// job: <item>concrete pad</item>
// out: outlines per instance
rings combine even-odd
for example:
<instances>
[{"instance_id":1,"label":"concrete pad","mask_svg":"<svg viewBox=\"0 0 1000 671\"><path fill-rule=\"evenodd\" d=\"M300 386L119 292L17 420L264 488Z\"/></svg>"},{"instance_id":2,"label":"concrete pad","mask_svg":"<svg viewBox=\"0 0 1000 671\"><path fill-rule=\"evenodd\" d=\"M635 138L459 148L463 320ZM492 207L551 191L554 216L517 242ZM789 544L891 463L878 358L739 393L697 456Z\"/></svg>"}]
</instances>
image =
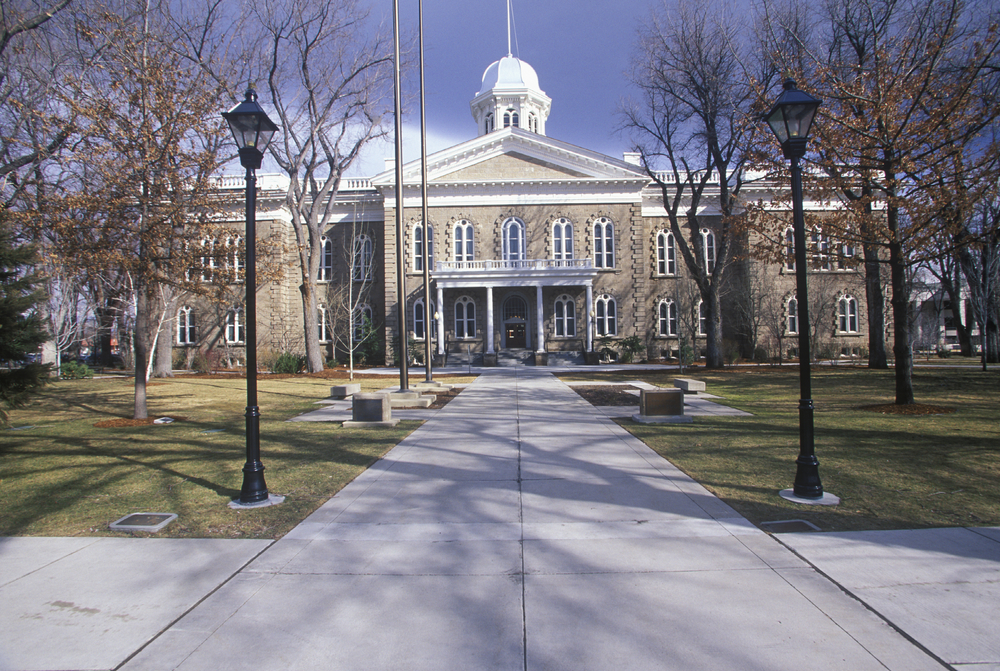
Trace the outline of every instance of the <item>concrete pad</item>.
<instances>
[{"instance_id":1,"label":"concrete pad","mask_svg":"<svg viewBox=\"0 0 1000 671\"><path fill-rule=\"evenodd\" d=\"M0 595L0 668L28 671L35 669L113 669L269 545L270 541L103 538L85 540L87 544L3 585ZM53 544L41 539L41 552L53 553ZM13 545L29 546L35 539L19 539Z\"/></svg>"},{"instance_id":2,"label":"concrete pad","mask_svg":"<svg viewBox=\"0 0 1000 671\"><path fill-rule=\"evenodd\" d=\"M383 478L369 486L364 495L351 504L336 520L343 523L359 523L386 522L395 524L440 522L448 523L514 522L519 520L518 490L516 481L475 481L429 480L408 481Z\"/></svg>"},{"instance_id":3,"label":"concrete pad","mask_svg":"<svg viewBox=\"0 0 1000 671\"><path fill-rule=\"evenodd\" d=\"M886 666L780 576L768 569L728 571L695 571L615 574L525 575L527 668L575 671L626 669L631 671L717 669L797 671L807 666L865 671L884 671ZM911 670L941 668L930 660L897 669Z\"/></svg>"},{"instance_id":4,"label":"concrete pad","mask_svg":"<svg viewBox=\"0 0 1000 671\"><path fill-rule=\"evenodd\" d=\"M387 576L279 575L271 577L231 616L200 624L198 635L182 642L189 651L179 668L243 670L280 669L291 671L325 669L405 669L415 671L451 669L510 669L523 667L523 630L521 624L521 585L505 576ZM158 640L124 669L173 668L179 641ZM189 630L183 619L176 630ZM274 604L281 604L281 612L274 612ZM192 650L193 638L202 640Z\"/></svg>"}]
</instances>

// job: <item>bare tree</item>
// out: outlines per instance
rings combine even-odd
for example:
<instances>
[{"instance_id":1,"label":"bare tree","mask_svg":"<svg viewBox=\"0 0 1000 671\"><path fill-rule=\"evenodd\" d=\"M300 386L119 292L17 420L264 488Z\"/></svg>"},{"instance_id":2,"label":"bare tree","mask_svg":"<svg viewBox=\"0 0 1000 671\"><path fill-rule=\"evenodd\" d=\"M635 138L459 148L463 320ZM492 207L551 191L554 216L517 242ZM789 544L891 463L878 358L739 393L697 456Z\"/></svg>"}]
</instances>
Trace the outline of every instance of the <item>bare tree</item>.
<instances>
[{"instance_id":1,"label":"bare tree","mask_svg":"<svg viewBox=\"0 0 1000 671\"><path fill-rule=\"evenodd\" d=\"M659 189L673 234L689 274L697 285L707 310L706 365L713 368L723 366L721 291L733 256L742 210L740 196L744 183L744 170L754 138L760 131L760 121L754 113L760 98L754 85L763 76L749 76L743 64L763 61L752 57L736 21L721 10L711 12L709 3L701 0L694 3L664 2L641 31L629 79L639 92L638 100L630 101L623 111L623 129L632 134L646 170Z\"/></svg>"},{"instance_id":2,"label":"bare tree","mask_svg":"<svg viewBox=\"0 0 1000 671\"><path fill-rule=\"evenodd\" d=\"M266 65L266 100L276 112L280 129L268 152L291 179L286 199L296 240L300 272L307 366L310 373L322 370L324 362L318 338L318 285L324 232L333 224L343 176L366 144L388 132L382 118L391 108L391 44L381 26L372 25L367 8L355 0L273 0L258 5L255 10L262 30L259 43Z\"/></svg>"},{"instance_id":3,"label":"bare tree","mask_svg":"<svg viewBox=\"0 0 1000 671\"><path fill-rule=\"evenodd\" d=\"M865 252L870 310L879 306L874 294L875 265L885 263L889 267L897 404L913 404L912 361L908 313L907 268L936 253L931 243L936 231L956 223L948 211L965 209L994 178L1000 149L986 132L1000 115L1000 36L995 5L959 0L828 0L814 5L768 2L763 5L775 57L787 73L800 77L824 102L815 125L814 170L806 171L815 194L843 204L845 215L839 238L857 237ZM877 336L884 328L870 312L869 332Z\"/></svg>"}]
</instances>

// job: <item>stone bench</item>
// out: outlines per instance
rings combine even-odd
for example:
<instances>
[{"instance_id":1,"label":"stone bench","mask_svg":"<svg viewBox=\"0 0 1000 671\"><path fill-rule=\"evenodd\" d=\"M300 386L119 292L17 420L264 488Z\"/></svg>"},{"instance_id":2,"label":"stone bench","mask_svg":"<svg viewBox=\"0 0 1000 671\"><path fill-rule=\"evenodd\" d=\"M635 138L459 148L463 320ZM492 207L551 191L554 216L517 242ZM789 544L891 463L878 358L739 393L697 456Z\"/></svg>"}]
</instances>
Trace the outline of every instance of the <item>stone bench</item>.
<instances>
[{"instance_id":1,"label":"stone bench","mask_svg":"<svg viewBox=\"0 0 1000 671\"><path fill-rule=\"evenodd\" d=\"M349 383L347 384L339 385L331 387L331 397L337 399L345 399L354 395L355 394L360 393L361 387L360 383Z\"/></svg>"},{"instance_id":2,"label":"stone bench","mask_svg":"<svg viewBox=\"0 0 1000 671\"><path fill-rule=\"evenodd\" d=\"M673 382L674 387L689 393L706 392L706 386L705 382L687 378L675 378Z\"/></svg>"},{"instance_id":3,"label":"stone bench","mask_svg":"<svg viewBox=\"0 0 1000 671\"><path fill-rule=\"evenodd\" d=\"M684 391L680 389L661 389L651 390L643 389L640 393L640 413L632 417L633 421L641 423L689 423L693 421L692 417L684 415Z\"/></svg>"},{"instance_id":4,"label":"stone bench","mask_svg":"<svg viewBox=\"0 0 1000 671\"><path fill-rule=\"evenodd\" d=\"M382 426L391 427L396 425L400 420L393 420L391 416L391 403L388 393L355 393L352 398L352 420L343 422L343 427L361 427Z\"/></svg>"}]
</instances>

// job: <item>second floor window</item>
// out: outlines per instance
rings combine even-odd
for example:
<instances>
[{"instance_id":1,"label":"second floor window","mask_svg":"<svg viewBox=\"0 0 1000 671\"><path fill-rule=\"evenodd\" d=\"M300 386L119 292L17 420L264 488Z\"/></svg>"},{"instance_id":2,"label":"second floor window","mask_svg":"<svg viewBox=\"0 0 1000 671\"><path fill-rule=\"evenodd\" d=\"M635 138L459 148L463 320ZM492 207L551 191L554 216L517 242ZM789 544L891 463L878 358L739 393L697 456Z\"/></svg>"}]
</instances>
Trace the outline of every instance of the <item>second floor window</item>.
<instances>
[{"instance_id":1,"label":"second floor window","mask_svg":"<svg viewBox=\"0 0 1000 671\"><path fill-rule=\"evenodd\" d=\"M473 225L467 221L463 220L455 223L454 234L454 250L455 248L454 260L459 262L474 261L474 248Z\"/></svg>"},{"instance_id":2,"label":"second floor window","mask_svg":"<svg viewBox=\"0 0 1000 671\"><path fill-rule=\"evenodd\" d=\"M606 218L602 217L594 223L594 265L598 268L614 268L614 226L612 222Z\"/></svg>"},{"instance_id":3,"label":"second floor window","mask_svg":"<svg viewBox=\"0 0 1000 671\"><path fill-rule=\"evenodd\" d=\"M520 219L515 217L511 217L504 221L502 228L502 257L504 261L520 261L525 259L525 223Z\"/></svg>"},{"instance_id":4,"label":"second floor window","mask_svg":"<svg viewBox=\"0 0 1000 671\"><path fill-rule=\"evenodd\" d=\"M334 255L333 248L333 240L326 236L322 236L320 240L320 259L317 280L321 282L328 282L332 280L333 264L333 259Z\"/></svg>"},{"instance_id":5,"label":"second floor window","mask_svg":"<svg viewBox=\"0 0 1000 671\"><path fill-rule=\"evenodd\" d=\"M373 242L367 234L363 234L356 237L354 243L352 269L352 278L356 281L362 281L372 279Z\"/></svg>"},{"instance_id":6,"label":"second floor window","mask_svg":"<svg viewBox=\"0 0 1000 671\"><path fill-rule=\"evenodd\" d=\"M569 260L574 258L573 243L573 226L571 222L564 218L560 218L553 224L553 258L556 260Z\"/></svg>"},{"instance_id":7,"label":"second floor window","mask_svg":"<svg viewBox=\"0 0 1000 671\"><path fill-rule=\"evenodd\" d=\"M424 269L423 265L425 229L424 224L418 224L414 227L413 236L413 250L414 254L413 265L414 270L421 273ZM433 267L433 226L427 226L426 231L427 254L429 267Z\"/></svg>"},{"instance_id":8,"label":"second floor window","mask_svg":"<svg viewBox=\"0 0 1000 671\"><path fill-rule=\"evenodd\" d=\"M657 235L657 273L660 275L676 275L676 253L673 233L666 231L660 231Z\"/></svg>"}]
</instances>

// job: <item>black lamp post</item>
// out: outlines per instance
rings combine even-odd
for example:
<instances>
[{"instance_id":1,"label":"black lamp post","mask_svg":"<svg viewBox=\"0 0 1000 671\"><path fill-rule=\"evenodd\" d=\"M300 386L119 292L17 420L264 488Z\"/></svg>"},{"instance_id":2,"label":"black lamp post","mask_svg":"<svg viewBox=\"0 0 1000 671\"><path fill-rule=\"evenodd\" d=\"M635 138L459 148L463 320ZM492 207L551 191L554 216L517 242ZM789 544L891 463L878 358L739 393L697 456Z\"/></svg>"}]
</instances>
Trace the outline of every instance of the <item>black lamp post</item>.
<instances>
[{"instance_id":1,"label":"black lamp post","mask_svg":"<svg viewBox=\"0 0 1000 671\"><path fill-rule=\"evenodd\" d=\"M255 220L256 200L256 169L260 168L265 151L277 128L257 102L257 96L253 88L248 88L243 102L222 115L229 125L239 149L240 162L246 169L246 237L247 251L245 281L246 293L246 354L247 376L246 441L246 462L243 468L244 477L239 502L244 505L261 503L270 499L263 472L264 467L260 459L259 432L260 413L257 402L256 303L256 224Z\"/></svg>"},{"instance_id":2,"label":"black lamp post","mask_svg":"<svg viewBox=\"0 0 1000 671\"><path fill-rule=\"evenodd\" d=\"M800 452L796 461L797 469L792 493L794 498L809 500L820 500L824 498L814 446L814 406L811 393L809 328L806 256L801 171L799 160L805 153L811 125L821 101L797 89L793 79L786 79L781 96L764 118L780 143L785 157L791 161L791 185L793 205L793 225L796 271L796 292L800 370L800 395L799 414Z\"/></svg>"}]
</instances>

